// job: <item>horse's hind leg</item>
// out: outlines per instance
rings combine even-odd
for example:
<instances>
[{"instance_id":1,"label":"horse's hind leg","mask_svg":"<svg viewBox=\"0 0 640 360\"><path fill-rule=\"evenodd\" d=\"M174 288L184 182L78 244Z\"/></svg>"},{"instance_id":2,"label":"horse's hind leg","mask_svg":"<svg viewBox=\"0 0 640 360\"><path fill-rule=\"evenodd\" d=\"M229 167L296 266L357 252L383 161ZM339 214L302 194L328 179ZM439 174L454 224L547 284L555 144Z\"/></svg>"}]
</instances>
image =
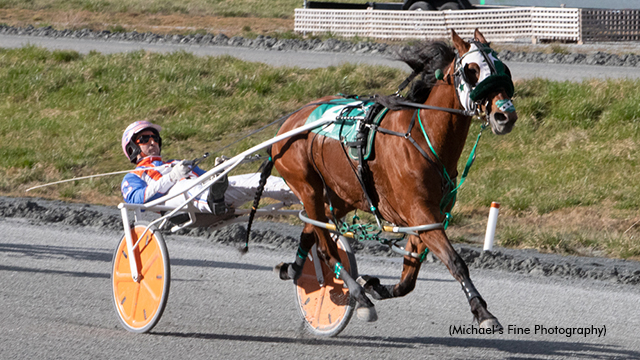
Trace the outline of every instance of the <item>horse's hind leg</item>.
<instances>
[{"instance_id":1,"label":"horse's hind leg","mask_svg":"<svg viewBox=\"0 0 640 360\"><path fill-rule=\"evenodd\" d=\"M276 267L282 279L296 278L300 275L306 256L313 243L312 239L317 241L318 254L329 267L334 270L335 276L343 280L349 290L350 294L358 303L357 316L361 319L367 321L377 321L377 316L374 305L367 296L363 288L352 278L347 269L342 268L337 247L327 230L308 224L304 228L299 249L305 256L296 255L296 260L290 264L281 264ZM308 217L317 221L328 222L325 212L324 198L322 193L318 194L316 189L323 189L322 183L319 178L308 177L304 183L290 184L290 187L302 190L297 192L298 196L303 203Z\"/></svg>"},{"instance_id":2,"label":"horse's hind leg","mask_svg":"<svg viewBox=\"0 0 640 360\"><path fill-rule=\"evenodd\" d=\"M339 261L334 261L326 255L328 248L321 245L319 247L319 254L330 268L334 269L336 276L344 281L352 297L355 298L359 305L357 311L358 318L370 322L377 321L377 314L375 310L374 305L366 296L364 289L351 277L347 270L343 269ZM309 244L309 239L315 239L314 234L308 232L314 230L312 225L307 224L301 237L301 242L295 259L293 263L279 263L274 269L282 280L296 279L301 275L303 265L306 260L309 249L313 246L313 241Z\"/></svg>"},{"instance_id":3,"label":"horse's hind leg","mask_svg":"<svg viewBox=\"0 0 640 360\"><path fill-rule=\"evenodd\" d=\"M359 319L369 322L377 321L377 314L374 305L366 295L365 291L362 287L356 280L352 278L347 269L343 268L340 262L337 246L330 238L329 232L325 229L315 228L317 234L319 239L318 246L319 254L324 260L330 268L334 270L336 278L343 280L349 290L351 296L358 302L358 306L356 312Z\"/></svg>"},{"instance_id":4,"label":"horse's hind leg","mask_svg":"<svg viewBox=\"0 0 640 360\"><path fill-rule=\"evenodd\" d=\"M317 237L315 226L310 224L306 224L303 229L298 249L293 263L279 263L274 269L279 275L280 279L285 280L297 280L302 273L302 269L306 261L308 254L314 243L320 243L318 236ZM323 261L327 262L326 249L320 247L319 255L321 256Z\"/></svg>"},{"instance_id":5,"label":"horse's hind leg","mask_svg":"<svg viewBox=\"0 0 640 360\"><path fill-rule=\"evenodd\" d=\"M310 224L306 224L301 235L300 242L296 255L296 257L293 263L279 263L274 269L279 275L280 279L285 280L297 280L302 273L302 269L307 258L308 252L316 241L316 236L314 230L314 226Z\"/></svg>"},{"instance_id":6,"label":"horse's hind leg","mask_svg":"<svg viewBox=\"0 0 640 360\"><path fill-rule=\"evenodd\" d=\"M487 305L471 281L468 269L464 261L453 248L447 238L443 230L421 233L421 239L429 248L447 267L455 279L460 283L470 305L473 314L480 327L484 328L501 329L502 327L496 318L487 309Z\"/></svg>"}]
</instances>

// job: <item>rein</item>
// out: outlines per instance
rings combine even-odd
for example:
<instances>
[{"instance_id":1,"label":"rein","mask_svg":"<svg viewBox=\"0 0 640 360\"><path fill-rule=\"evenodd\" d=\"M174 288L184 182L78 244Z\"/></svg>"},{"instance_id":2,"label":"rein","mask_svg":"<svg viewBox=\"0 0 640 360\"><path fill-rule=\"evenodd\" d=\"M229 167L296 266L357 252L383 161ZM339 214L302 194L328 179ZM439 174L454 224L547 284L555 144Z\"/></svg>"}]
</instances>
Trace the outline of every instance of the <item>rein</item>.
<instances>
[{"instance_id":1,"label":"rein","mask_svg":"<svg viewBox=\"0 0 640 360\"><path fill-rule=\"evenodd\" d=\"M452 217L449 211L446 210L450 203L450 208L454 207L457 197L457 190L462 186L475 159L477 146L480 140L483 131L487 128L487 124L483 123L474 145L470 153L461 177L460 183L456 186L455 181L451 178L442 162L433 147L420 118L419 111L418 112L418 121L421 127L422 132L427 142L430 149L442 167L442 173L446 181L448 186L454 188L444 195L440 203L440 212L445 215L445 219L444 228L446 229Z\"/></svg>"},{"instance_id":2,"label":"rein","mask_svg":"<svg viewBox=\"0 0 640 360\"><path fill-rule=\"evenodd\" d=\"M440 107L421 104L408 101L399 101L394 104L403 106L408 108L412 108L432 110L437 110L470 117L477 115L477 111L464 110L449 108Z\"/></svg>"},{"instance_id":3,"label":"rein","mask_svg":"<svg viewBox=\"0 0 640 360\"><path fill-rule=\"evenodd\" d=\"M220 148L212 152L214 153L218 153L225 149L230 147L238 143L243 140L252 136L264 130L269 127L279 123L284 123L289 117L306 108L312 106L316 106L328 104L332 104L329 102L323 101L321 102L316 102L307 104L301 107L296 110L289 113L270 123L265 125L258 129L253 131L246 135L236 140L231 143Z\"/></svg>"},{"instance_id":4,"label":"rein","mask_svg":"<svg viewBox=\"0 0 640 360\"><path fill-rule=\"evenodd\" d=\"M477 146L483 131L488 127L487 123L483 123L470 154L462 174L460 183L456 186L455 178L452 179L435 150L427 134L420 116L420 111L416 109L406 133L402 133L393 131L373 125L368 126L374 131L378 131L385 134L402 137L410 141L423 157L432 164L441 168L439 171L445 185L449 189L448 193L444 194L440 204L441 213L445 215L444 227L445 231L451 219L451 213L445 209L450 205L451 209L455 203L458 189L462 186L475 159L476 155ZM437 163L425 152L410 134L415 123L416 117L420 126L422 133L426 140L430 151L435 156ZM443 188L443 193L447 191Z\"/></svg>"}]
</instances>

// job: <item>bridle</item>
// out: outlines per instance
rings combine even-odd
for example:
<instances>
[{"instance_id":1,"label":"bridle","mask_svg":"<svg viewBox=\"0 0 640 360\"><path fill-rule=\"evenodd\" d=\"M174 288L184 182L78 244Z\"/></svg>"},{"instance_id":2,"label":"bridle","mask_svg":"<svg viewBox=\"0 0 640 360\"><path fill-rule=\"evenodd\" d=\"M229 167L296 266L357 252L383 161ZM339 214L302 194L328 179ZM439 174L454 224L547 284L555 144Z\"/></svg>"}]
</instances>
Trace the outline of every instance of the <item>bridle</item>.
<instances>
[{"instance_id":1,"label":"bridle","mask_svg":"<svg viewBox=\"0 0 640 360\"><path fill-rule=\"evenodd\" d=\"M516 110L511 100L514 90L513 84L509 70L498 58L496 53L486 44L476 40L472 40L470 49L463 55L457 55L454 64L454 83L458 97L463 107L468 110L472 110L478 112L480 108L488 109L490 105L490 91L497 87L502 87L508 98L507 100L498 100L496 104L499 110L503 112L511 112ZM465 72L465 68L469 63L474 63L479 66L480 70L479 76L476 82L472 83ZM470 56L475 58L465 61Z\"/></svg>"},{"instance_id":2,"label":"bridle","mask_svg":"<svg viewBox=\"0 0 640 360\"><path fill-rule=\"evenodd\" d=\"M489 98L485 96L482 100L475 101L470 98L471 93L479 84L483 80L479 79L476 83L472 83L466 74L465 69L466 64L462 61L469 55L475 53L480 53L484 61L489 67L490 75L498 74L492 61L483 49L484 45L476 40L472 40L471 44L475 46L475 49L471 49L461 56L457 53L454 63L453 78L454 76L454 84L459 102L464 108L477 114L479 114L482 107L487 108L489 102ZM485 115L484 122L487 123L487 119ZM464 95L465 99L462 98Z\"/></svg>"},{"instance_id":3,"label":"bridle","mask_svg":"<svg viewBox=\"0 0 640 360\"><path fill-rule=\"evenodd\" d=\"M488 120L486 116L481 110L482 108L487 109L489 105L489 97L485 94L477 99L472 99L472 95L477 88L482 84L484 80L500 74L493 60L487 53L492 50L487 45L475 40L471 40L470 43L472 47L463 55L456 54L453 64L452 76L458 102L462 105L463 109L458 109L439 107L416 103L405 100L398 100L394 103L400 106L410 108L442 111L465 116L480 116L484 124L488 126ZM488 69L488 73L480 77L477 82L473 83L468 78L464 70L467 63L464 62L465 58L476 53L481 54L481 60L480 67L485 64ZM414 71L402 82L395 94L396 96L401 97L400 92L413 81L418 74ZM443 80L444 76L440 70L436 70L436 79ZM508 105L512 105L510 101Z\"/></svg>"}]
</instances>

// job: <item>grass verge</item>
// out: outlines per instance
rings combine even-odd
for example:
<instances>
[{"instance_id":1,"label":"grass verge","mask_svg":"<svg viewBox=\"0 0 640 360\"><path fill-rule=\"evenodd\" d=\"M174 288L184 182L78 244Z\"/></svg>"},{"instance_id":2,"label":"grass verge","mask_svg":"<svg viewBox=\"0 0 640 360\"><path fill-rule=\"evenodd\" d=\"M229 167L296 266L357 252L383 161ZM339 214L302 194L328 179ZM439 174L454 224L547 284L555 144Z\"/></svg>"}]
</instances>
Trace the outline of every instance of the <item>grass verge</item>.
<instances>
[{"instance_id":1,"label":"grass verge","mask_svg":"<svg viewBox=\"0 0 640 360\"><path fill-rule=\"evenodd\" d=\"M0 91L4 100L0 107L0 177L0 191L9 192L20 191L31 185L63 178L113 171L129 167L119 145L122 130L133 121L145 119L161 124L164 128L163 135L166 156L193 158L222 147L248 132L274 120L315 98L340 92L357 93L385 92L402 80L403 73L392 69L347 65L314 70L276 68L256 63L244 62L228 56L201 58L181 51L166 55L141 52L111 55L92 53L84 56L72 51L49 51L35 46L13 50L0 50ZM116 202L119 179L105 179L92 182L63 185L56 189L47 189L37 194L110 203ZM234 154L273 135L277 129L272 128L229 149L226 154Z\"/></svg>"}]
</instances>

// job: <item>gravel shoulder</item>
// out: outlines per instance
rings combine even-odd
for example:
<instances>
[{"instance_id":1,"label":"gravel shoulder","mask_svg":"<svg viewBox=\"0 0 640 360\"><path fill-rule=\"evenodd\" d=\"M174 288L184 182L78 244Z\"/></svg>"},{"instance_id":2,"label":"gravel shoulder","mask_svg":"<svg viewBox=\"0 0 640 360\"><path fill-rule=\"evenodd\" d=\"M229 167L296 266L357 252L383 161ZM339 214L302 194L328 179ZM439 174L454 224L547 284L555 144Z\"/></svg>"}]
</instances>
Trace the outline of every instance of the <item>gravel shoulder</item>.
<instances>
[{"instance_id":1,"label":"gravel shoulder","mask_svg":"<svg viewBox=\"0 0 640 360\"><path fill-rule=\"evenodd\" d=\"M105 35L106 39L93 32L72 31L50 33L43 29L34 29L27 31L0 27L0 42L4 48L19 48L28 45L40 46L52 50L76 51L84 54L95 51L105 54L138 51L147 51L161 53L183 51L200 56L232 56L246 61L259 62L272 66L295 67L307 69L322 68L342 65L346 63L353 64L390 67L410 72L410 68L403 62L394 60L393 49L385 44L371 45L367 43L354 44L331 39L325 41L309 40L305 46L294 46L290 44L300 44L302 40L282 40L266 37L260 37L256 39L228 38L222 34L206 37L206 35L194 36L173 35L168 38L160 35L147 33L109 33ZM604 66L620 62L618 55L594 52L590 58L579 56L575 59L589 60L594 65L572 64L553 55L534 52L522 52L521 47L515 47L511 50L505 49L501 46L500 50L511 60L506 60L516 81L537 78L542 78L554 81L566 81L579 82L592 79L640 79L640 66ZM631 64L634 57L626 57L626 63ZM554 62L537 62L546 59ZM536 49L547 50L537 46Z\"/></svg>"},{"instance_id":2,"label":"gravel shoulder","mask_svg":"<svg viewBox=\"0 0 640 360\"><path fill-rule=\"evenodd\" d=\"M26 27L16 27L3 24L0 27L0 35L12 35L34 37L82 39L99 40L109 42L125 42L151 44L191 45L208 46L228 46L240 48L280 51L309 51L319 53L344 53L391 56L400 49L401 45L391 45L384 43L362 41L358 42L344 41L333 38L324 40L316 39L280 39L268 36L259 35L255 38L244 38L240 36L229 37L223 33L200 33L191 35L128 32L112 32L108 30L95 31L90 29L74 30L69 29L57 30L50 26L36 27L30 25ZM512 62L553 64L584 65L623 67L640 67L640 43L626 42L624 43L603 43L582 45L566 44L551 44L533 45L518 43L500 43L493 46L500 51L501 60Z\"/></svg>"},{"instance_id":3,"label":"gravel shoulder","mask_svg":"<svg viewBox=\"0 0 640 360\"><path fill-rule=\"evenodd\" d=\"M636 285L640 284L640 262L596 257L563 256L554 254L544 254L534 250L520 250L501 248L495 248L493 252L483 252L481 247L464 244L453 245L470 268L490 269L506 272L524 274L543 278L548 277L571 279L589 279L613 283ZM118 210L113 207L71 203L33 198L20 198L0 197L0 218L23 218L31 224L42 226L70 226L80 229L87 228L119 232L122 226ZM296 248L302 227L279 222L259 221L253 226L250 245L276 250L289 251L293 252ZM213 230L198 228L182 232L178 234L195 237L201 241L213 244L244 244L246 233L246 224L234 224ZM400 257L385 246L372 242L352 244L357 254L379 258ZM437 262L437 259L429 254L427 262Z\"/></svg>"}]
</instances>

